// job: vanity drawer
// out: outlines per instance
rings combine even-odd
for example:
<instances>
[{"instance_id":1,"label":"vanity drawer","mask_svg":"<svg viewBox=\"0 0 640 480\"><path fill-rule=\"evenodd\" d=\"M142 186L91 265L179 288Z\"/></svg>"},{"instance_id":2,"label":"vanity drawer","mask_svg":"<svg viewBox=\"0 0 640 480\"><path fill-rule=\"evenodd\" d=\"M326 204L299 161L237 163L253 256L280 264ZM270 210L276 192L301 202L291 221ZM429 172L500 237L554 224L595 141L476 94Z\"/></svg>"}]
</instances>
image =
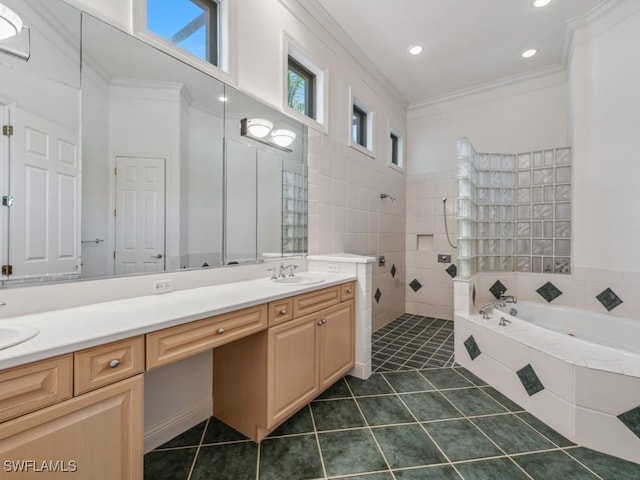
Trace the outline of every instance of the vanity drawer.
<instances>
[{"instance_id":1,"label":"vanity drawer","mask_svg":"<svg viewBox=\"0 0 640 480\"><path fill-rule=\"evenodd\" d=\"M74 353L74 388L75 396L135 375L144 372L144 338L143 335L79 351Z\"/></svg>"},{"instance_id":2,"label":"vanity drawer","mask_svg":"<svg viewBox=\"0 0 640 480\"><path fill-rule=\"evenodd\" d=\"M217 316L211 317L147 334L146 339L146 360L147 369L151 369L177 361L224 344L267 328L267 303L259 306L244 309Z\"/></svg>"},{"instance_id":3,"label":"vanity drawer","mask_svg":"<svg viewBox=\"0 0 640 480\"><path fill-rule=\"evenodd\" d=\"M294 315L296 318L317 312L323 309L340 303L340 286L336 286L300 295L294 297Z\"/></svg>"},{"instance_id":4,"label":"vanity drawer","mask_svg":"<svg viewBox=\"0 0 640 480\"><path fill-rule=\"evenodd\" d=\"M72 378L73 358L71 354L58 357L13 368L0 372L0 422L62 401L71 398L73 393Z\"/></svg>"},{"instance_id":5,"label":"vanity drawer","mask_svg":"<svg viewBox=\"0 0 640 480\"><path fill-rule=\"evenodd\" d=\"M286 298L281 300L275 301L269 303L268 320L268 325L270 327L289 321L293 319L293 298Z\"/></svg>"},{"instance_id":6,"label":"vanity drawer","mask_svg":"<svg viewBox=\"0 0 640 480\"><path fill-rule=\"evenodd\" d=\"M341 285L340 286L340 301L343 302L354 298L355 296L355 283L351 282Z\"/></svg>"}]
</instances>

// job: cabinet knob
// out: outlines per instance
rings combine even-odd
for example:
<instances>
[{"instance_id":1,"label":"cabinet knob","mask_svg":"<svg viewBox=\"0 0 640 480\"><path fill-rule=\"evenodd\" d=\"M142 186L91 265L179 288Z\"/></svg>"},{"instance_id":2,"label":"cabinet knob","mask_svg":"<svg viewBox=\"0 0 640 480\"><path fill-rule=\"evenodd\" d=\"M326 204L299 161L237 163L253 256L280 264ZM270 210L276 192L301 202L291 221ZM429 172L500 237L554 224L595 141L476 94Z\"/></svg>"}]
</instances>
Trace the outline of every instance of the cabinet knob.
<instances>
[{"instance_id":1,"label":"cabinet knob","mask_svg":"<svg viewBox=\"0 0 640 480\"><path fill-rule=\"evenodd\" d=\"M322 324L326 324L326 319L323 319L321 320Z\"/></svg>"},{"instance_id":2,"label":"cabinet knob","mask_svg":"<svg viewBox=\"0 0 640 480\"><path fill-rule=\"evenodd\" d=\"M222 334L226 331L225 330L224 328L219 328L217 331L217 333L221 335Z\"/></svg>"},{"instance_id":3,"label":"cabinet knob","mask_svg":"<svg viewBox=\"0 0 640 480\"><path fill-rule=\"evenodd\" d=\"M323 321L322 320L318 320L317 323L317 325L321 326L323 323Z\"/></svg>"},{"instance_id":4,"label":"cabinet knob","mask_svg":"<svg viewBox=\"0 0 640 480\"><path fill-rule=\"evenodd\" d=\"M287 312L286 309L283 309L279 311L280 315L286 315Z\"/></svg>"},{"instance_id":5,"label":"cabinet knob","mask_svg":"<svg viewBox=\"0 0 640 480\"><path fill-rule=\"evenodd\" d=\"M109 363L109 367L112 368L116 368L120 365L120 361L116 359L114 359Z\"/></svg>"},{"instance_id":6,"label":"cabinet knob","mask_svg":"<svg viewBox=\"0 0 640 480\"><path fill-rule=\"evenodd\" d=\"M348 294L352 293L352 289L351 288L347 288L346 290L346 294L347 292Z\"/></svg>"}]
</instances>

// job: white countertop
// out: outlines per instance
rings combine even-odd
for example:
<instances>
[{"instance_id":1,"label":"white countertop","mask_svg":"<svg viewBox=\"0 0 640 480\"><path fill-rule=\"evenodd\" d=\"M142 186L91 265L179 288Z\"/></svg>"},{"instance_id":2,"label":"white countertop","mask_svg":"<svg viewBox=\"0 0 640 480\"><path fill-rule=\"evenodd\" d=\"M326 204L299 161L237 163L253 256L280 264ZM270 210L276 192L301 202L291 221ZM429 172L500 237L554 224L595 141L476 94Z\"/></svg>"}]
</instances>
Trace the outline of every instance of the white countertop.
<instances>
[{"instance_id":1,"label":"white countertop","mask_svg":"<svg viewBox=\"0 0 640 480\"><path fill-rule=\"evenodd\" d=\"M0 369L4 369L153 331L299 294L324 288L356 279L355 275L304 272L296 276L323 278L322 283L290 286L278 285L264 278L139 297L27 315L11 317L0 320L0 325L25 325L37 328L40 332L37 336L20 344L0 350Z\"/></svg>"}]
</instances>

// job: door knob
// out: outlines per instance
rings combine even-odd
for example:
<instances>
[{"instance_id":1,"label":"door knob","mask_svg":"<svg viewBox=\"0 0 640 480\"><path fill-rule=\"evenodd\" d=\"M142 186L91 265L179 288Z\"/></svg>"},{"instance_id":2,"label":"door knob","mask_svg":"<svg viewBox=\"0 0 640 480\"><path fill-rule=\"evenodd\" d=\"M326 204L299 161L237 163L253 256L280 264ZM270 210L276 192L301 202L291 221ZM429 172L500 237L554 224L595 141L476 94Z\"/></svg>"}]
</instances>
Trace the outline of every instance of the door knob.
<instances>
[{"instance_id":1,"label":"door knob","mask_svg":"<svg viewBox=\"0 0 640 480\"><path fill-rule=\"evenodd\" d=\"M164 258L163 257L163 254L161 253L159 253L155 255L150 256L153 258L160 259Z\"/></svg>"}]
</instances>

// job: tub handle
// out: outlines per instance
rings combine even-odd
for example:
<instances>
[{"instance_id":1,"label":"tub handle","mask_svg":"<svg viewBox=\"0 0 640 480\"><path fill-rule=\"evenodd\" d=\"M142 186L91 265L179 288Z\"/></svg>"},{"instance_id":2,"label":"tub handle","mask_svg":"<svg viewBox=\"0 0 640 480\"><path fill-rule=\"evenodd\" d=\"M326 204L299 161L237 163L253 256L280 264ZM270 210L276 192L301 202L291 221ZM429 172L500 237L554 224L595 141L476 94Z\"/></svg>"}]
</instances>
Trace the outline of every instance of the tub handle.
<instances>
[{"instance_id":1,"label":"tub handle","mask_svg":"<svg viewBox=\"0 0 640 480\"><path fill-rule=\"evenodd\" d=\"M512 322L504 317L501 317L499 322L499 326L507 326L508 323L510 323Z\"/></svg>"}]
</instances>

